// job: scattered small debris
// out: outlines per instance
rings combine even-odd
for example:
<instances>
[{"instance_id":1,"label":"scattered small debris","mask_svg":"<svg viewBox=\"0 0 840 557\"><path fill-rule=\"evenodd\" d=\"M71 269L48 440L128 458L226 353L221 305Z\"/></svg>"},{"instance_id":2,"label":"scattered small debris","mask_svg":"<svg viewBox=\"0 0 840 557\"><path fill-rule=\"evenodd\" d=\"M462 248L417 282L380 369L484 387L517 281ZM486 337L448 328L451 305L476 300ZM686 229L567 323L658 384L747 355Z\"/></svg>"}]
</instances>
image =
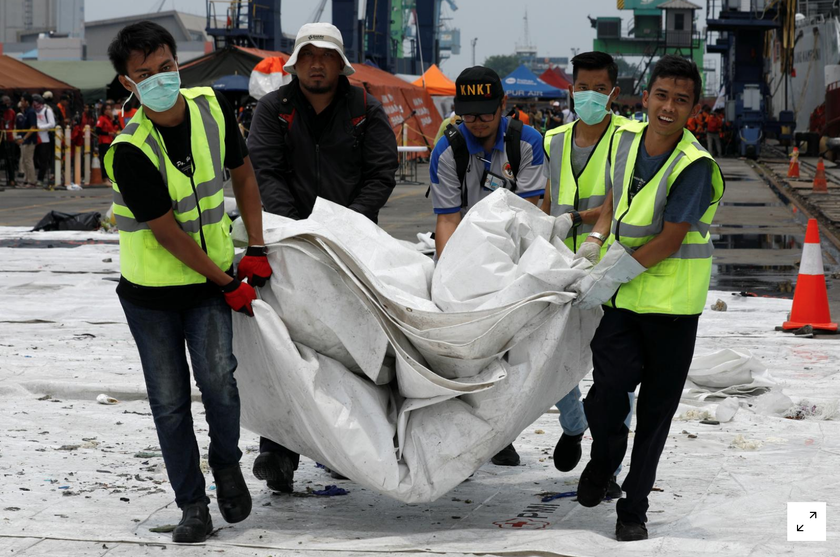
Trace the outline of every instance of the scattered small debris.
<instances>
[{"instance_id":1,"label":"scattered small debris","mask_svg":"<svg viewBox=\"0 0 840 557\"><path fill-rule=\"evenodd\" d=\"M162 459L162 453L158 452L153 452L141 451L134 454L135 459L136 458L150 458L161 457Z\"/></svg>"},{"instance_id":2,"label":"scattered small debris","mask_svg":"<svg viewBox=\"0 0 840 557\"><path fill-rule=\"evenodd\" d=\"M714 419L712 415L706 410L701 410L693 409L687 411L684 413L674 417L673 421L684 421L707 420Z\"/></svg>"},{"instance_id":3,"label":"scattered small debris","mask_svg":"<svg viewBox=\"0 0 840 557\"><path fill-rule=\"evenodd\" d=\"M111 263L113 261L112 258L106 258L101 261L104 263Z\"/></svg>"},{"instance_id":4,"label":"scattered small debris","mask_svg":"<svg viewBox=\"0 0 840 557\"><path fill-rule=\"evenodd\" d=\"M111 397L106 394L100 394L96 397L96 401L100 404L107 405L113 405L119 402L116 398Z\"/></svg>"},{"instance_id":5,"label":"scattered small debris","mask_svg":"<svg viewBox=\"0 0 840 557\"><path fill-rule=\"evenodd\" d=\"M62 491L62 495L65 496L77 496L80 494L69 490L65 490L67 491Z\"/></svg>"},{"instance_id":6,"label":"scattered small debris","mask_svg":"<svg viewBox=\"0 0 840 557\"><path fill-rule=\"evenodd\" d=\"M47 401L52 399L51 395L47 394L37 399L39 401Z\"/></svg>"},{"instance_id":7,"label":"scattered small debris","mask_svg":"<svg viewBox=\"0 0 840 557\"><path fill-rule=\"evenodd\" d=\"M130 499L127 497L120 497L120 501L126 502L130 502Z\"/></svg>"},{"instance_id":8,"label":"scattered small debris","mask_svg":"<svg viewBox=\"0 0 840 557\"><path fill-rule=\"evenodd\" d=\"M346 495L350 492L342 488L340 488L335 485L328 485L322 490L312 490L312 494L320 496L337 496Z\"/></svg>"},{"instance_id":9,"label":"scattered small debris","mask_svg":"<svg viewBox=\"0 0 840 557\"><path fill-rule=\"evenodd\" d=\"M541 502L546 503L557 499L573 497L577 496L577 491L569 491L571 492L552 493L548 493L542 494Z\"/></svg>"},{"instance_id":10,"label":"scattered small debris","mask_svg":"<svg viewBox=\"0 0 840 557\"><path fill-rule=\"evenodd\" d=\"M653 487L652 486L651 491L661 492L664 492L664 489L657 487Z\"/></svg>"},{"instance_id":11,"label":"scattered small debris","mask_svg":"<svg viewBox=\"0 0 840 557\"><path fill-rule=\"evenodd\" d=\"M715 311L726 312L728 308L727 304L722 300L718 299L711 307L711 310Z\"/></svg>"},{"instance_id":12,"label":"scattered small debris","mask_svg":"<svg viewBox=\"0 0 840 557\"><path fill-rule=\"evenodd\" d=\"M840 410L840 403L836 400L821 404L816 404L812 403L806 399L802 399L799 403L789 408L782 416L786 418L796 420L812 419L817 420L830 420L836 416Z\"/></svg>"},{"instance_id":13,"label":"scattered small debris","mask_svg":"<svg viewBox=\"0 0 840 557\"><path fill-rule=\"evenodd\" d=\"M759 449L763 445L762 441L758 440L750 440L746 439L743 435L739 434L735 438L730 445L731 448L738 448L744 450L755 450Z\"/></svg>"},{"instance_id":14,"label":"scattered small debris","mask_svg":"<svg viewBox=\"0 0 840 557\"><path fill-rule=\"evenodd\" d=\"M20 511L20 508L16 507L7 507L2 510L6 511Z\"/></svg>"},{"instance_id":15,"label":"scattered small debris","mask_svg":"<svg viewBox=\"0 0 840 557\"><path fill-rule=\"evenodd\" d=\"M55 450L64 451L72 451L76 450L80 448L80 445L62 445L62 446Z\"/></svg>"},{"instance_id":16,"label":"scattered small debris","mask_svg":"<svg viewBox=\"0 0 840 557\"><path fill-rule=\"evenodd\" d=\"M545 431L541 429L537 429L533 432L536 434L545 434Z\"/></svg>"},{"instance_id":17,"label":"scattered small debris","mask_svg":"<svg viewBox=\"0 0 840 557\"><path fill-rule=\"evenodd\" d=\"M702 420L698 423L705 425L720 425L720 422L717 420Z\"/></svg>"},{"instance_id":18,"label":"scattered small debris","mask_svg":"<svg viewBox=\"0 0 840 557\"><path fill-rule=\"evenodd\" d=\"M463 501L467 504L471 504L474 502L470 499L467 499Z\"/></svg>"},{"instance_id":19,"label":"scattered small debris","mask_svg":"<svg viewBox=\"0 0 840 557\"><path fill-rule=\"evenodd\" d=\"M171 533L177 526L173 524L169 524L167 525L150 528L149 531L155 533Z\"/></svg>"}]
</instances>

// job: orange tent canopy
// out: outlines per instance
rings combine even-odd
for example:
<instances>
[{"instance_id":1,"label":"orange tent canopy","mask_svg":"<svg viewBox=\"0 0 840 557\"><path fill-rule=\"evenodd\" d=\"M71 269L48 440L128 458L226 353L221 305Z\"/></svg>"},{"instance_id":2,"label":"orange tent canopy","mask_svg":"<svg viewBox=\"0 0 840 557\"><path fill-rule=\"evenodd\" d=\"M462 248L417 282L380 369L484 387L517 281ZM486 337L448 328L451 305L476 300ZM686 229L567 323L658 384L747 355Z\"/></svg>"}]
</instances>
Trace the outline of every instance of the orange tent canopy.
<instances>
[{"instance_id":1,"label":"orange tent canopy","mask_svg":"<svg viewBox=\"0 0 840 557\"><path fill-rule=\"evenodd\" d=\"M432 64L422 77L412 83L419 87L424 87L425 80L425 88L431 96L454 96L456 92L455 83L443 74L436 64Z\"/></svg>"},{"instance_id":2,"label":"orange tent canopy","mask_svg":"<svg viewBox=\"0 0 840 557\"><path fill-rule=\"evenodd\" d=\"M65 82L58 80L7 55L0 55L0 91L11 94L32 93L40 93L50 89L58 100L65 91L80 96L79 89Z\"/></svg>"}]
</instances>

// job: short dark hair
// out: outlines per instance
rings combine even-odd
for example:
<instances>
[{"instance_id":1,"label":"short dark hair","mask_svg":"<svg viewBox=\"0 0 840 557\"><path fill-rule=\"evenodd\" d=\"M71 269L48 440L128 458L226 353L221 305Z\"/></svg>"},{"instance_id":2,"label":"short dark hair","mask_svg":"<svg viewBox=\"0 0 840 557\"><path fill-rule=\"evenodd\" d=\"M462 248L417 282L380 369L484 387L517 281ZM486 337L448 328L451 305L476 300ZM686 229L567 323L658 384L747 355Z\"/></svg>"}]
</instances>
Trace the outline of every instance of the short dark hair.
<instances>
[{"instance_id":1,"label":"short dark hair","mask_svg":"<svg viewBox=\"0 0 840 557\"><path fill-rule=\"evenodd\" d=\"M119 31L108 47L108 56L115 70L121 75L127 75L127 62L133 51L142 51L146 58L163 47L168 46L173 56L177 55L175 41L171 33L159 24L149 21L142 21L127 26Z\"/></svg>"},{"instance_id":2,"label":"short dark hair","mask_svg":"<svg viewBox=\"0 0 840 557\"><path fill-rule=\"evenodd\" d=\"M607 69L608 77L613 87L616 84L618 75L618 67L612 56L606 53L593 51L579 54L572 58L573 72L573 80L577 81L578 72L580 69L589 70L598 70Z\"/></svg>"},{"instance_id":3,"label":"short dark hair","mask_svg":"<svg viewBox=\"0 0 840 557\"><path fill-rule=\"evenodd\" d=\"M697 66L694 62L675 55L664 55L654 66L648 85L648 91L650 92L655 81L660 78L689 79L693 81L694 85L694 97L693 104L697 104L701 97L702 80Z\"/></svg>"}]
</instances>

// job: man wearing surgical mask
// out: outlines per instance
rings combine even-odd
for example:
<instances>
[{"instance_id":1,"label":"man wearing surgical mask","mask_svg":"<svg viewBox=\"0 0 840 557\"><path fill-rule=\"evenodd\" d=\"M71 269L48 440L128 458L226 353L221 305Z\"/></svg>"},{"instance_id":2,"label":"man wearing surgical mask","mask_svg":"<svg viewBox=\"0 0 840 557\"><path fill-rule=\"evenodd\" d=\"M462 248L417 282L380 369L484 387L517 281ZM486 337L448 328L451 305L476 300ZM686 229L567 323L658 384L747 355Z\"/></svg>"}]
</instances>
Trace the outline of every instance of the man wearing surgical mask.
<instances>
[{"instance_id":1,"label":"man wearing surgical mask","mask_svg":"<svg viewBox=\"0 0 840 557\"><path fill-rule=\"evenodd\" d=\"M120 279L117 292L140 356L149 402L166 468L182 518L171 534L174 542L201 543L213 530L191 410L191 385L194 380L200 390L209 436L208 462L215 480L218 508L226 523L242 522L250 513L252 501L239 466L240 400L234 372L238 364L232 350L232 310L253 316L251 302L257 298L253 286L263 286L271 274L263 241L260 196L247 149L229 104L210 87L181 88L173 35L156 23L144 21L122 28L109 46L109 57L123 86L143 105L114 140L103 161L114 188L114 216L120 232ZM224 209L224 167L231 172L234 195L248 235L249 246L238 266L237 277L233 273L234 248L230 234L231 222Z\"/></svg>"},{"instance_id":2,"label":"man wearing surgical mask","mask_svg":"<svg viewBox=\"0 0 840 557\"><path fill-rule=\"evenodd\" d=\"M573 57L573 84L569 89L578 119L573 122L548 131L544 140L544 148L548 159L549 177L542 206L543 211L554 216L571 220L572 224L564 244L579 258L585 258L595 265L598 261L605 236L591 232L601 214L605 200L611 208L610 185L607 180L608 152L613 132L629 120L611 112L611 105L621 91L616 85L618 69L612 57L604 52L586 52ZM576 467L582 455L581 441L588 425L583 408L580 387L576 387L557 403L563 433L555 447L554 464L559 471L568 472ZM621 470L620 465L609 485L608 496L619 498L622 492L615 478ZM631 410L626 422L629 428L634 394L629 392Z\"/></svg>"}]
</instances>

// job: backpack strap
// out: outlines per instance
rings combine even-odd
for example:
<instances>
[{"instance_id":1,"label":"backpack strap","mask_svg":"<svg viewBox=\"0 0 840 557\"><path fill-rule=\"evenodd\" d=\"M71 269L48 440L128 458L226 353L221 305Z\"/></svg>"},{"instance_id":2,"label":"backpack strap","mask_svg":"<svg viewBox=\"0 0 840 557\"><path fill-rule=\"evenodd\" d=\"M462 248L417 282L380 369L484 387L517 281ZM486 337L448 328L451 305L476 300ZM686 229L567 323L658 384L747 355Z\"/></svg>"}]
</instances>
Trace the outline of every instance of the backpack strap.
<instances>
[{"instance_id":1,"label":"backpack strap","mask_svg":"<svg viewBox=\"0 0 840 557\"><path fill-rule=\"evenodd\" d=\"M293 146L288 140L288 134L294 122L296 114L296 110L289 99L290 85L286 85L278 89L279 106L277 115L280 128L281 141L279 147L283 155L283 167L281 171L286 175L292 171L291 159L292 161Z\"/></svg>"},{"instance_id":2,"label":"backpack strap","mask_svg":"<svg viewBox=\"0 0 840 557\"><path fill-rule=\"evenodd\" d=\"M461 192L461 208L467 208L467 190L465 180L469 164L469 153L465 139L458 128L450 122L446 127L443 135L447 140L453 152L453 156L456 164L456 172ZM426 193L426 197L428 198L432 187L430 185Z\"/></svg>"},{"instance_id":3,"label":"backpack strap","mask_svg":"<svg viewBox=\"0 0 840 557\"><path fill-rule=\"evenodd\" d=\"M353 147L355 149L363 142L366 129L367 117L367 91L362 87L357 87L353 86L354 91L349 95L348 104L349 117L352 130L352 134L354 138Z\"/></svg>"},{"instance_id":4,"label":"backpack strap","mask_svg":"<svg viewBox=\"0 0 840 557\"><path fill-rule=\"evenodd\" d=\"M469 153L465 139L458 128L450 123L444 131L444 135L452 148L456 166L456 171L461 191L461 208L467 208L467 199L466 176L469 164Z\"/></svg>"},{"instance_id":5,"label":"backpack strap","mask_svg":"<svg viewBox=\"0 0 840 557\"><path fill-rule=\"evenodd\" d=\"M522 133L523 125L522 121L514 118L509 120L507 130L504 138L506 154L508 162L511 166L511 170L514 177L512 192L515 192L517 188L516 181L521 164L521 148L520 144Z\"/></svg>"}]
</instances>

